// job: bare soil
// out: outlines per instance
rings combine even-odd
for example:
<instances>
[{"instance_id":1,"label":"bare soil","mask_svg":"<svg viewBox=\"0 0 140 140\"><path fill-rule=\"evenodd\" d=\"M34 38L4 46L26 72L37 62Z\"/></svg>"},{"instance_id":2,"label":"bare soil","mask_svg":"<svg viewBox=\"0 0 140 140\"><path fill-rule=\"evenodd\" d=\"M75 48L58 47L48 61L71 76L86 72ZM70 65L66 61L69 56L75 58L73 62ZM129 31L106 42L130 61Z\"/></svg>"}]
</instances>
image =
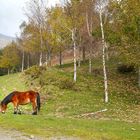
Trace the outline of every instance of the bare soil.
<instances>
[{"instance_id":1,"label":"bare soil","mask_svg":"<svg viewBox=\"0 0 140 140\"><path fill-rule=\"evenodd\" d=\"M64 137L66 136L58 137L54 136L54 137L47 138L43 137L45 138L41 137L37 137L33 135L28 135L16 130L12 130L11 128L11 130L7 130L2 128L0 128L0 140L80 140L80 139L73 137Z\"/></svg>"},{"instance_id":2,"label":"bare soil","mask_svg":"<svg viewBox=\"0 0 140 140\"><path fill-rule=\"evenodd\" d=\"M37 140L44 140L42 138L38 138L33 135L27 135L16 130L11 130L13 129L9 130L11 129L7 130L2 128L0 128L0 140L32 140L30 139Z\"/></svg>"}]
</instances>

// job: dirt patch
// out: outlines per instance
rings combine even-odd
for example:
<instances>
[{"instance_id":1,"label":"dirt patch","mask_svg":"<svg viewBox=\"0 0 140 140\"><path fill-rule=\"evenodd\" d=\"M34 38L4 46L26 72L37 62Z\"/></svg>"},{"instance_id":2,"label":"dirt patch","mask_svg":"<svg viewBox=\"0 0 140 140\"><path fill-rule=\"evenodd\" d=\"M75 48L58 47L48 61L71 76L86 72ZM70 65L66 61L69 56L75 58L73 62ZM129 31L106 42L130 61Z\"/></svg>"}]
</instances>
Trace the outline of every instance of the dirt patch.
<instances>
[{"instance_id":1,"label":"dirt patch","mask_svg":"<svg viewBox=\"0 0 140 140\"><path fill-rule=\"evenodd\" d=\"M73 137L67 137L63 136L65 137L52 137L45 140L81 140L79 138Z\"/></svg>"},{"instance_id":2,"label":"dirt patch","mask_svg":"<svg viewBox=\"0 0 140 140\"><path fill-rule=\"evenodd\" d=\"M32 135L28 135L16 130L11 130L13 129L9 130L6 130L2 128L0 128L0 140L81 140L79 138L71 137L64 137L66 136L59 137L55 136L57 137L53 136L55 137L45 138L46 137L42 138L44 137L39 137Z\"/></svg>"},{"instance_id":3,"label":"dirt patch","mask_svg":"<svg viewBox=\"0 0 140 140\"><path fill-rule=\"evenodd\" d=\"M27 135L23 133L16 130L12 130L11 128L11 130L7 130L2 128L0 128L0 140L32 140L30 139L37 140L45 140L45 138L42 138L36 137L33 135Z\"/></svg>"}]
</instances>

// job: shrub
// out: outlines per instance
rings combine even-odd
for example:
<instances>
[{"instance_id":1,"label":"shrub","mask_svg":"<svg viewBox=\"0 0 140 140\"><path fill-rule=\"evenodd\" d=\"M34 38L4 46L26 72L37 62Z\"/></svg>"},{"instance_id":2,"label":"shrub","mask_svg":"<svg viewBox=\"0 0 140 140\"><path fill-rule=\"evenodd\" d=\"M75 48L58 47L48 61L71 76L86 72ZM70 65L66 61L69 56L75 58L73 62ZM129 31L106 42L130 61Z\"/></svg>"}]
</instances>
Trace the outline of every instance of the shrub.
<instances>
[{"instance_id":1,"label":"shrub","mask_svg":"<svg viewBox=\"0 0 140 140\"><path fill-rule=\"evenodd\" d=\"M34 79L39 78L40 74L41 76L42 71L46 69L45 67L32 66L32 67L28 69L24 72L25 76L29 76Z\"/></svg>"},{"instance_id":2,"label":"shrub","mask_svg":"<svg viewBox=\"0 0 140 140\"><path fill-rule=\"evenodd\" d=\"M52 68L45 69L42 67L34 66L24 72L25 77L26 85L32 87L30 86L34 86L38 87L38 86L42 88L49 87L47 86L51 85L55 87L57 87L61 89L65 89L76 90L76 86L74 81L71 79L71 75L66 74L66 73L61 70L56 70L58 69Z\"/></svg>"},{"instance_id":3,"label":"shrub","mask_svg":"<svg viewBox=\"0 0 140 140\"><path fill-rule=\"evenodd\" d=\"M60 88L65 89L73 89L71 90L75 89L75 82L74 81L67 78L60 78L62 79L58 79L60 80L59 85Z\"/></svg>"},{"instance_id":4,"label":"shrub","mask_svg":"<svg viewBox=\"0 0 140 140\"><path fill-rule=\"evenodd\" d=\"M134 72L134 66L130 65L126 65L122 64L118 66L117 70L121 73L127 73Z\"/></svg>"}]
</instances>

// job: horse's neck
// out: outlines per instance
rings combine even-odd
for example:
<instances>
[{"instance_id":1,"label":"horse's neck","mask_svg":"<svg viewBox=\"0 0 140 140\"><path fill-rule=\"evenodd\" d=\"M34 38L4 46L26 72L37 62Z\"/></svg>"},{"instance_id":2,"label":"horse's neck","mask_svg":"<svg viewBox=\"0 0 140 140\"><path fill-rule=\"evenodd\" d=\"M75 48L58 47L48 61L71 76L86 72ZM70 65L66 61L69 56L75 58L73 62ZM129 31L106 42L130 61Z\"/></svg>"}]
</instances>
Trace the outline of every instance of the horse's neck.
<instances>
[{"instance_id":1,"label":"horse's neck","mask_svg":"<svg viewBox=\"0 0 140 140\"><path fill-rule=\"evenodd\" d=\"M3 104L7 106L11 101L12 100L3 100L3 102L2 100Z\"/></svg>"},{"instance_id":2,"label":"horse's neck","mask_svg":"<svg viewBox=\"0 0 140 140\"><path fill-rule=\"evenodd\" d=\"M5 104L6 106L12 101L7 101Z\"/></svg>"},{"instance_id":3,"label":"horse's neck","mask_svg":"<svg viewBox=\"0 0 140 140\"><path fill-rule=\"evenodd\" d=\"M7 95L3 101L4 104L6 105L11 102L11 101L13 94L14 93L10 93L8 96Z\"/></svg>"}]
</instances>

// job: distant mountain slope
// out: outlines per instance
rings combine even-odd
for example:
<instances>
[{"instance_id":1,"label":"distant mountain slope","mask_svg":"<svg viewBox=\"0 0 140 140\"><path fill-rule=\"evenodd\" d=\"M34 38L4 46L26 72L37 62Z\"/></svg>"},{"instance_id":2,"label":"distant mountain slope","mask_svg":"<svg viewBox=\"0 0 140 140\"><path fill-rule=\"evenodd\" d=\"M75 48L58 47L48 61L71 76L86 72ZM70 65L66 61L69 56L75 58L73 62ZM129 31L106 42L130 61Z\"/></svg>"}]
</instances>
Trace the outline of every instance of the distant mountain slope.
<instances>
[{"instance_id":1,"label":"distant mountain slope","mask_svg":"<svg viewBox=\"0 0 140 140\"><path fill-rule=\"evenodd\" d=\"M16 39L14 37L10 37L2 34L0 34L0 49L4 47L10 43L11 42L13 42L11 41Z\"/></svg>"}]
</instances>

